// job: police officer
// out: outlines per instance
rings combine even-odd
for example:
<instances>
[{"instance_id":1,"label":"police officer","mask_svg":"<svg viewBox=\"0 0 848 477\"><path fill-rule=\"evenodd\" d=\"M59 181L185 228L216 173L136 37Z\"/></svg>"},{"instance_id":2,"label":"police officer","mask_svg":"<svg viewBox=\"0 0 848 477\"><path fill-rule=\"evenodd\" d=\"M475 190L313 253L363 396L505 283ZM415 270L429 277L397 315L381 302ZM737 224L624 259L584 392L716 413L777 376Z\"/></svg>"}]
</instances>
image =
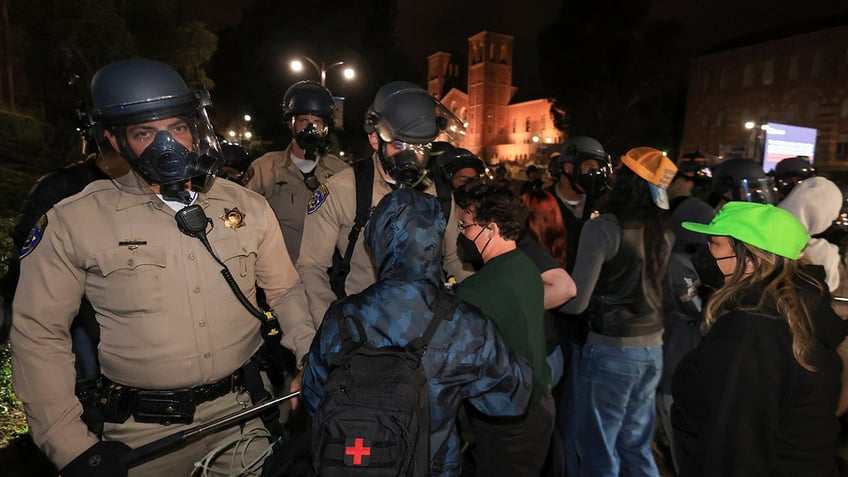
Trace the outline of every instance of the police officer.
<instances>
[{"instance_id":1,"label":"police officer","mask_svg":"<svg viewBox=\"0 0 848 477\"><path fill-rule=\"evenodd\" d=\"M256 285L264 288L268 302L280 318L284 345L301 359L307 352L315 332L308 314L302 285L286 253L284 241L272 211L263 198L227 180L213 181L219 162L216 142L204 108L210 104L205 94L191 92L177 72L161 62L135 58L103 67L91 81L91 119L109 142L131 166L133 172L117 179L97 181L54 207L38 221L21 253L21 274L13 309L13 378L16 394L24 402L33 439L65 476L127 476L127 465L122 459L129 449L239 410L263 389L255 356L262 343L258 322L220 274L227 269L235 286L254 307ZM102 439L89 431L80 417L82 407L74 395L74 371L68 327L84 295L91 302L101 328L99 351L103 385L98 401L105 421ZM130 475L186 475L222 442L266 435L257 419L229 429L134 468ZM239 462L261 461L260 453L269 447L266 439L229 447L208 467L231 474L243 472ZM175 210L181 218L190 213L192 220L175 222Z\"/></svg>"},{"instance_id":2,"label":"police officer","mask_svg":"<svg viewBox=\"0 0 848 477\"><path fill-rule=\"evenodd\" d=\"M597 201L609 188L609 177L611 173L611 165L609 157L602 146L596 139L585 136L578 136L569 139L563 147L559 156L551 157L549 164L549 172L555 182L546 189L557 198L563 217L563 222L568 233L568 242L567 271L572 271L576 257L578 239L582 225L596 210Z\"/></svg>"},{"instance_id":3,"label":"police officer","mask_svg":"<svg viewBox=\"0 0 848 477\"><path fill-rule=\"evenodd\" d=\"M815 169L807 156L796 156L783 159L777 163L774 169L773 174L779 197L776 199L781 200L788 196L792 189L800 182L816 175Z\"/></svg>"},{"instance_id":4,"label":"police officer","mask_svg":"<svg viewBox=\"0 0 848 477\"><path fill-rule=\"evenodd\" d=\"M711 192L707 202L716 210L720 209L722 205L728 201L743 201L775 204L779 201L776 196L773 178L769 177L763 172L761 164L750 158L730 158L714 168L713 177L711 184Z\"/></svg>"},{"instance_id":5,"label":"police officer","mask_svg":"<svg viewBox=\"0 0 848 477\"><path fill-rule=\"evenodd\" d=\"M300 247L305 213L308 201L315 189L333 175L347 168L347 164L329 151L331 144L329 137L335 105L332 95L326 88L313 81L301 81L288 88L283 101L283 118L293 137L289 146L283 151L272 151L258 158L247 172L244 182L246 187L263 195L268 201L274 211L284 235L291 260L296 262Z\"/></svg>"},{"instance_id":6,"label":"police officer","mask_svg":"<svg viewBox=\"0 0 848 477\"><path fill-rule=\"evenodd\" d=\"M371 181L370 206L375 206L384 195L399 187L422 189L432 195L436 195L435 188L427 178L426 167L431 143L445 126L449 112L424 89L409 82L393 81L380 88L366 115L365 129L374 152L370 158L364 158L359 161L372 161L374 174ZM343 257L347 249L351 230L354 225L356 213L357 181L353 167L342 171L330 178L315 191L307 208L302 241L297 267L305 287L313 319L317 328L329 306L338 297L332 287L328 271L333 264L333 256L336 249ZM350 271L344 282L345 294L359 293L377 280L375 266L360 233L355 243L350 261ZM460 281L472 272L464 269L456 254L456 243L458 232L455 227L448 227L443 243L444 250L443 269ZM447 223L457 223L453 213Z\"/></svg>"}]
</instances>

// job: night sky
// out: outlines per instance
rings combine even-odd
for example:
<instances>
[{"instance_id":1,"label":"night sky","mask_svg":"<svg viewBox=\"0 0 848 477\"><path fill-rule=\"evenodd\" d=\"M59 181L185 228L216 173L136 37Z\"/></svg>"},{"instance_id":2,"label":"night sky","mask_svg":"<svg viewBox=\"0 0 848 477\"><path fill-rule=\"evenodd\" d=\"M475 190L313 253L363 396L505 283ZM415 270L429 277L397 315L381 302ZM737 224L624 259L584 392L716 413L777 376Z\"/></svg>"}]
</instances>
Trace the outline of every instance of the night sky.
<instances>
[{"instance_id":1,"label":"night sky","mask_svg":"<svg viewBox=\"0 0 848 477\"><path fill-rule=\"evenodd\" d=\"M544 94L537 79L538 54L536 44L539 33L551 24L563 6L573 2L558 0L523 0L517 1L487 0L485 9L480 9L481 2L462 2L454 0L398 0L400 15L396 27L399 50L407 55L413 64L420 68L423 77L427 55L439 50L465 52L467 37L484 30L514 35L514 84L519 87L519 96L527 98ZM781 2L774 0L653 0L652 18L676 20L683 28L682 45L689 55L697 54L733 38L848 12L848 2L841 0L810 0L803 2ZM239 22L241 7L252 0L183 0L184 12L205 22L213 31ZM445 12L450 12L458 20L447 22L442 19Z\"/></svg>"}]
</instances>

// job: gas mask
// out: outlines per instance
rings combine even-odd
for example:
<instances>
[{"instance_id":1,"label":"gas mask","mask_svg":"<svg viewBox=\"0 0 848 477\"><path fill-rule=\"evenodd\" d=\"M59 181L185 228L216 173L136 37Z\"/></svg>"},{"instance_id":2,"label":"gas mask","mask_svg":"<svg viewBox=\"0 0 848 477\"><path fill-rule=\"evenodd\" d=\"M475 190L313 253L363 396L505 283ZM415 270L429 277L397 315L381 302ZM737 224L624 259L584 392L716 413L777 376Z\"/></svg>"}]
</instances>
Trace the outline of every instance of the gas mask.
<instances>
[{"instance_id":1,"label":"gas mask","mask_svg":"<svg viewBox=\"0 0 848 477\"><path fill-rule=\"evenodd\" d=\"M598 198L610 189L610 184L611 168L608 162L597 159L593 157L589 158L584 157L581 161L578 157L578 161L574 165L571 174L567 175L573 186L580 189L588 196L594 198ZM590 160L594 161L599 164L595 167L584 170L583 165Z\"/></svg>"},{"instance_id":2,"label":"gas mask","mask_svg":"<svg viewBox=\"0 0 848 477\"><path fill-rule=\"evenodd\" d=\"M187 181L192 180L192 189L198 190L206 188L211 184L221 165L220 160L206 154L199 156L186 148L180 143L167 131L158 131L151 143L133 163L137 170L148 183L159 185L162 196L169 200L177 200L188 204L192 201L190 194L184 189Z\"/></svg>"},{"instance_id":3,"label":"gas mask","mask_svg":"<svg viewBox=\"0 0 848 477\"><path fill-rule=\"evenodd\" d=\"M331 144L326 135L326 128L323 132L318 130L313 123L309 123L307 126L297 132L294 139L296 143L305 153L304 159L315 161L319 156L326 154L331 149Z\"/></svg>"},{"instance_id":4,"label":"gas mask","mask_svg":"<svg viewBox=\"0 0 848 477\"><path fill-rule=\"evenodd\" d=\"M426 165L429 159L430 150L431 144L413 144L400 141L393 141L394 148L400 150L394 154L388 157L386 143L383 141L380 153L380 157L381 163L386 173L397 181L402 188L418 188L422 183L427 174Z\"/></svg>"}]
</instances>

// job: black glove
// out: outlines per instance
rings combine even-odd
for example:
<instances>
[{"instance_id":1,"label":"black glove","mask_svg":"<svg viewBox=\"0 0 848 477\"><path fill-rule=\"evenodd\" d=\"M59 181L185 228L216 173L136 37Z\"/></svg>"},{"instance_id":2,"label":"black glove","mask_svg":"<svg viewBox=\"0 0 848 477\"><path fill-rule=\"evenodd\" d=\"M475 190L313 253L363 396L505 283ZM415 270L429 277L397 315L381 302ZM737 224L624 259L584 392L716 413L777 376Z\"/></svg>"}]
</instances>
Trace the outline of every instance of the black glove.
<instances>
[{"instance_id":1,"label":"black glove","mask_svg":"<svg viewBox=\"0 0 848 477\"><path fill-rule=\"evenodd\" d=\"M120 441L100 441L82 453L60 471L61 477L124 477L128 475L129 467L121 462L122 457L131 451L130 447Z\"/></svg>"}]
</instances>

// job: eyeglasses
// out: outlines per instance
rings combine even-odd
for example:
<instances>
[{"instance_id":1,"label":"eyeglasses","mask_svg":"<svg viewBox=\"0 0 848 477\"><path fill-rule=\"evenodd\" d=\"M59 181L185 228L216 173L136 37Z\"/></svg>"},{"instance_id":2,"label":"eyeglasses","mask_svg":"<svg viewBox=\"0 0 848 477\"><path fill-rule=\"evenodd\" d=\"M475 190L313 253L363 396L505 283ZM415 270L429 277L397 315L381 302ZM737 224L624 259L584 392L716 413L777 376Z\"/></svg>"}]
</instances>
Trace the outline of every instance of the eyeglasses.
<instances>
[{"instance_id":1,"label":"eyeglasses","mask_svg":"<svg viewBox=\"0 0 848 477\"><path fill-rule=\"evenodd\" d=\"M464 233L465 230L475 225L481 225L474 222L471 223L466 225L461 219L457 224L457 227L460 234Z\"/></svg>"}]
</instances>

